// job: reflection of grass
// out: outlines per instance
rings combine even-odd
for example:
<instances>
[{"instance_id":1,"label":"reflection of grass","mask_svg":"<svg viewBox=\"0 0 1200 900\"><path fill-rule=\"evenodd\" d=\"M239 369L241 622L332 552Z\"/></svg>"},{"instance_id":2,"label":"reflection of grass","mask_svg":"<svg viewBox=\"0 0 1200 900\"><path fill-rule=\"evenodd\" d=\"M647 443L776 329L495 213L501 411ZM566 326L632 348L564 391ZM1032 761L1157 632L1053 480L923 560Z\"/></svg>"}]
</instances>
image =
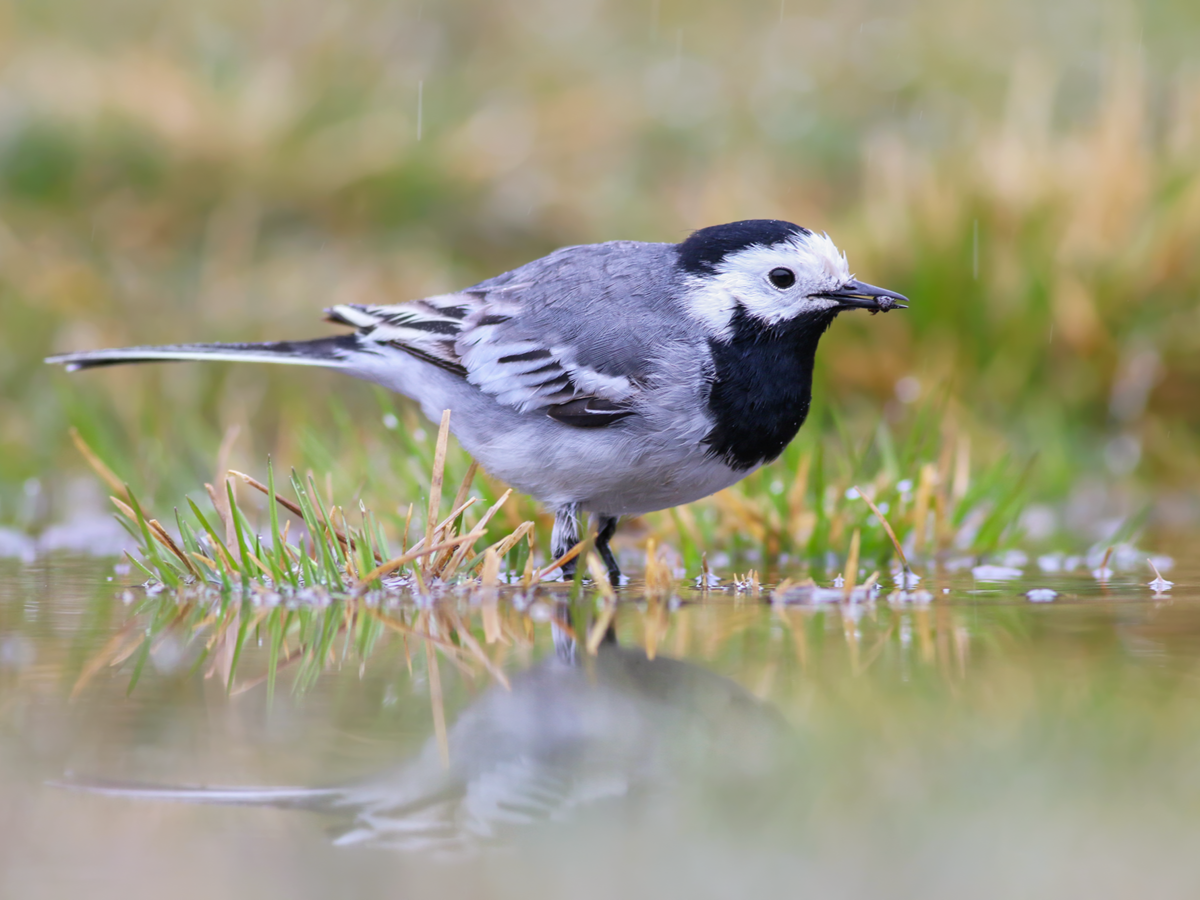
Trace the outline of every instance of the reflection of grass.
<instances>
[{"instance_id":1,"label":"reflection of grass","mask_svg":"<svg viewBox=\"0 0 1200 900\"><path fill-rule=\"evenodd\" d=\"M268 697L273 696L278 672L288 669L295 673L293 689L301 691L312 685L325 668L356 662L363 666L386 635L402 638L406 659L412 651L409 641L424 649L431 672L437 668L435 654L440 653L465 672L476 671L506 685L507 678L485 651L453 604L381 606L378 595L356 594L334 596L314 590L284 597L264 590L218 593L186 587L176 592L150 594L136 605L127 623L87 660L76 681L73 694L80 694L102 669L131 661L129 690L133 691L149 658L168 640L178 641L193 654L192 671L203 671L207 677L219 677L231 693L238 694L265 683ZM482 611L487 643L520 641L528 644L524 630L511 622L512 608L500 614L494 595ZM246 657L254 654L260 657L248 675L244 673Z\"/></svg>"}]
</instances>

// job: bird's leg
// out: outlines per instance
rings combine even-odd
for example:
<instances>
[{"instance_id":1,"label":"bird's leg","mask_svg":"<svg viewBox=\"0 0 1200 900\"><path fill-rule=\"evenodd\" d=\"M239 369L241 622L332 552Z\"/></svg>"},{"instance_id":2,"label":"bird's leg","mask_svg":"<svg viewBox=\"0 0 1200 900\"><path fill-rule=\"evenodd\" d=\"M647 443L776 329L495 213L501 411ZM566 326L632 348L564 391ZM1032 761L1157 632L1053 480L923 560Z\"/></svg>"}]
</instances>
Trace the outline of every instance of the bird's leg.
<instances>
[{"instance_id":1,"label":"bird's leg","mask_svg":"<svg viewBox=\"0 0 1200 900\"><path fill-rule=\"evenodd\" d=\"M555 603L550 623L553 644L556 655L562 662L572 665L577 663L579 643L586 641L586 637L590 632L594 618L586 616L582 628L577 626L577 620L571 602L561 599ZM615 619L610 621L601 640L602 644L615 646L617 642Z\"/></svg>"},{"instance_id":2,"label":"bird's leg","mask_svg":"<svg viewBox=\"0 0 1200 900\"><path fill-rule=\"evenodd\" d=\"M614 587L619 587L621 583L621 573L616 558L608 544L615 533L618 523L618 516L598 515L598 531L595 544L596 549L607 568L609 580Z\"/></svg>"},{"instance_id":3,"label":"bird's leg","mask_svg":"<svg viewBox=\"0 0 1200 900\"><path fill-rule=\"evenodd\" d=\"M554 560L559 559L573 548L579 541L579 509L578 504L569 504L556 510L551 539L551 555ZM562 570L564 579L573 578L578 557L563 565Z\"/></svg>"},{"instance_id":4,"label":"bird's leg","mask_svg":"<svg viewBox=\"0 0 1200 900\"><path fill-rule=\"evenodd\" d=\"M556 655L562 662L572 665L576 664L576 655L578 643L572 620L570 603L562 599L555 603L554 613L551 619L551 633Z\"/></svg>"}]
</instances>

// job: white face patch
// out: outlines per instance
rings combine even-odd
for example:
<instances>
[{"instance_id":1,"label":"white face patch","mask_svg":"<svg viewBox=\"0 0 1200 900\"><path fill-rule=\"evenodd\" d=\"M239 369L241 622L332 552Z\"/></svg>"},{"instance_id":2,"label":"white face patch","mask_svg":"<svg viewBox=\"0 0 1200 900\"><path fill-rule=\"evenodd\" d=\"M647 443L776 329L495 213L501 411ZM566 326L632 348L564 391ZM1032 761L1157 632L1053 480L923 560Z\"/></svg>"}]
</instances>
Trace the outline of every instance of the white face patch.
<instances>
[{"instance_id":1,"label":"white face patch","mask_svg":"<svg viewBox=\"0 0 1200 900\"><path fill-rule=\"evenodd\" d=\"M796 234L788 240L771 245L755 245L728 256L718 264L714 273L689 276L687 305L690 313L720 335L727 334L734 311L739 304L756 318L771 324L791 319L805 312L835 307L838 301L814 295L840 288L852 279L846 259L826 234ZM788 269L795 277L794 284L782 290L771 283L769 273L778 268Z\"/></svg>"}]
</instances>

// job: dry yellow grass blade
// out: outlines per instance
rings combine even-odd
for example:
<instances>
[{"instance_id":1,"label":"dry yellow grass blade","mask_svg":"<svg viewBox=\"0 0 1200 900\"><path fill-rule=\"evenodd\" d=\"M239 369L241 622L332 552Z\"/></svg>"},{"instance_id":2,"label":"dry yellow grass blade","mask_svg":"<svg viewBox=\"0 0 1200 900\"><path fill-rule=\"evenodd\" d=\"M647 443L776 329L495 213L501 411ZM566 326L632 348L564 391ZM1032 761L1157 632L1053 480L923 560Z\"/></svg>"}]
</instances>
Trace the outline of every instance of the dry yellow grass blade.
<instances>
[{"instance_id":1,"label":"dry yellow grass blade","mask_svg":"<svg viewBox=\"0 0 1200 900\"><path fill-rule=\"evenodd\" d=\"M781 616L786 623L792 635L796 658L802 672L807 672L809 668L810 647L806 627L806 618L813 613L793 608L787 608L785 612L783 606L775 605L776 615Z\"/></svg>"},{"instance_id":2,"label":"dry yellow grass blade","mask_svg":"<svg viewBox=\"0 0 1200 900\"><path fill-rule=\"evenodd\" d=\"M586 647L589 654L594 656L598 653L598 649L615 617L617 604L613 601L605 605L593 625L588 637Z\"/></svg>"},{"instance_id":3,"label":"dry yellow grass blade","mask_svg":"<svg viewBox=\"0 0 1200 900\"><path fill-rule=\"evenodd\" d=\"M439 755L443 769L448 769L450 765L448 739L443 695L440 675L435 648L431 639L425 638L425 644L433 720ZM445 415L442 422L446 421Z\"/></svg>"},{"instance_id":4,"label":"dry yellow grass blade","mask_svg":"<svg viewBox=\"0 0 1200 900\"><path fill-rule=\"evenodd\" d=\"M192 559L204 565L215 573L219 573L221 571L212 560L197 553L192 553L188 554Z\"/></svg>"},{"instance_id":5,"label":"dry yellow grass blade","mask_svg":"<svg viewBox=\"0 0 1200 900\"><path fill-rule=\"evenodd\" d=\"M856 485L854 489L860 497L866 503L881 523L889 537L906 573L910 571L907 559L894 531L887 519L872 500Z\"/></svg>"},{"instance_id":6,"label":"dry yellow grass blade","mask_svg":"<svg viewBox=\"0 0 1200 900\"><path fill-rule=\"evenodd\" d=\"M153 530L157 539L167 547L175 556L181 560L194 577L201 578L201 574L181 548L176 543L159 521L155 519L149 519L148 524Z\"/></svg>"},{"instance_id":7,"label":"dry yellow grass blade","mask_svg":"<svg viewBox=\"0 0 1200 900\"><path fill-rule=\"evenodd\" d=\"M451 658L463 655L462 649L453 643L444 639L433 636L426 630L419 629L405 624L380 613L371 607L363 607L362 613L371 617L390 630L399 634L404 638L413 637L432 642ZM407 639L405 645L406 657L408 653Z\"/></svg>"},{"instance_id":8,"label":"dry yellow grass blade","mask_svg":"<svg viewBox=\"0 0 1200 900\"><path fill-rule=\"evenodd\" d=\"M198 578L202 576L189 558L176 543L157 519L147 519L146 523L153 537L170 552L182 562L192 575ZM124 516L136 524L138 520L135 511L127 504L115 496L111 496L110 500Z\"/></svg>"},{"instance_id":9,"label":"dry yellow grass blade","mask_svg":"<svg viewBox=\"0 0 1200 900\"><path fill-rule=\"evenodd\" d=\"M478 470L478 463L472 460L457 493L452 507L459 507L466 499Z\"/></svg>"},{"instance_id":10,"label":"dry yellow grass blade","mask_svg":"<svg viewBox=\"0 0 1200 900\"><path fill-rule=\"evenodd\" d=\"M663 596L668 595L672 592L674 585L674 578L669 566L659 558L656 543L652 537L647 544L645 574L644 578L647 592L655 596Z\"/></svg>"},{"instance_id":11,"label":"dry yellow grass blade","mask_svg":"<svg viewBox=\"0 0 1200 900\"><path fill-rule=\"evenodd\" d=\"M452 509L461 511L470 505L467 501L467 495L474 480L478 467L477 461L472 460L452 504ZM448 552L430 563L431 568L438 572L441 577L446 577L441 570L451 561L451 554ZM461 546L457 552L466 552ZM450 520L453 521L456 517L453 513Z\"/></svg>"},{"instance_id":12,"label":"dry yellow grass blade","mask_svg":"<svg viewBox=\"0 0 1200 900\"><path fill-rule=\"evenodd\" d=\"M236 533L233 527L232 519L227 510L227 502L214 487L211 483L206 483L205 488L210 500L220 520L224 536L225 547L236 547Z\"/></svg>"},{"instance_id":13,"label":"dry yellow grass blade","mask_svg":"<svg viewBox=\"0 0 1200 900\"><path fill-rule=\"evenodd\" d=\"M850 597L854 589L856 581L859 561L861 533L859 529L855 529L852 535L844 577L843 591L846 598Z\"/></svg>"},{"instance_id":14,"label":"dry yellow grass blade","mask_svg":"<svg viewBox=\"0 0 1200 900\"><path fill-rule=\"evenodd\" d=\"M517 543L531 533L535 527L534 523L530 521L525 521L514 532L494 545L497 555L502 558L515 547ZM527 559L527 569L530 568L532 556ZM476 565L476 569L482 565L482 561Z\"/></svg>"},{"instance_id":15,"label":"dry yellow grass blade","mask_svg":"<svg viewBox=\"0 0 1200 900\"><path fill-rule=\"evenodd\" d=\"M589 570L605 602L588 635L586 645L588 654L595 656L614 619L617 607L616 595L609 581L605 567L597 554L591 552L588 556Z\"/></svg>"},{"instance_id":16,"label":"dry yellow grass blade","mask_svg":"<svg viewBox=\"0 0 1200 900\"><path fill-rule=\"evenodd\" d=\"M144 632L140 629L135 630L136 622L131 621L124 626L85 664L70 693L70 699L74 700L98 672L107 666L115 665L130 655L139 646L144 638Z\"/></svg>"},{"instance_id":17,"label":"dry yellow grass blade","mask_svg":"<svg viewBox=\"0 0 1200 900\"><path fill-rule=\"evenodd\" d=\"M967 494L970 484L970 436L964 431L959 434L956 448L954 472L951 494L955 503L960 502Z\"/></svg>"},{"instance_id":18,"label":"dry yellow grass blade","mask_svg":"<svg viewBox=\"0 0 1200 900\"><path fill-rule=\"evenodd\" d=\"M647 659L652 660L656 658L657 651L667 630L668 620L668 613L666 602L660 597L650 597L642 614L643 620L643 643Z\"/></svg>"},{"instance_id":19,"label":"dry yellow grass blade","mask_svg":"<svg viewBox=\"0 0 1200 900\"><path fill-rule=\"evenodd\" d=\"M444 410L439 429L435 452L426 523L425 546L432 546L434 538L434 524L438 519L449 434L450 410Z\"/></svg>"},{"instance_id":20,"label":"dry yellow grass blade","mask_svg":"<svg viewBox=\"0 0 1200 900\"><path fill-rule=\"evenodd\" d=\"M464 622L457 614L447 613L454 628L462 643L493 678L506 689L511 689L510 683L505 673L493 663Z\"/></svg>"},{"instance_id":21,"label":"dry yellow grass blade","mask_svg":"<svg viewBox=\"0 0 1200 900\"><path fill-rule=\"evenodd\" d=\"M811 452L806 452L801 456L793 482L787 493L788 528L794 537L801 531L804 508L804 500L810 473L812 458Z\"/></svg>"},{"instance_id":22,"label":"dry yellow grass blade","mask_svg":"<svg viewBox=\"0 0 1200 900\"><path fill-rule=\"evenodd\" d=\"M270 677L269 672L244 681L240 681L228 691L230 697L241 695L268 681ZM285 650L281 658L276 661L275 668L276 675L285 668L303 659L307 653L302 647L289 651ZM340 633L345 629L338 629Z\"/></svg>"},{"instance_id":23,"label":"dry yellow grass blade","mask_svg":"<svg viewBox=\"0 0 1200 900\"><path fill-rule=\"evenodd\" d=\"M468 534L433 546L428 549L415 550L382 564L374 569L357 582L355 590L362 591L373 581L419 559L442 551L449 548L454 548L465 542L473 542L478 539L476 534Z\"/></svg>"},{"instance_id":24,"label":"dry yellow grass blade","mask_svg":"<svg viewBox=\"0 0 1200 900\"><path fill-rule=\"evenodd\" d=\"M490 547L485 550L480 576L481 586L484 592L490 592L494 596L499 583L500 556L494 547Z\"/></svg>"},{"instance_id":25,"label":"dry yellow grass blade","mask_svg":"<svg viewBox=\"0 0 1200 900\"><path fill-rule=\"evenodd\" d=\"M893 622L888 628L885 633L878 638L860 661L855 674L859 675L867 671L875 661L879 658L892 636L895 630L895 623Z\"/></svg>"},{"instance_id":26,"label":"dry yellow grass blade","mask_svg":"<svg viewBox=\"0 0 1200 900\"><path fill-rule=\"evenodd\" d=\"M405 518L405 523L400 545L401 548L406 547L408 543L414 509L414 504L410 503L408 506Z\"/></svg>"},{"instance_id":27,"label":"dry yellow grass blade","mask_svg":"<svg viewBox=\"0 0 1200 900\"><path fill-rule=\"evenodd\" d=\"M128 500L127 488L121 480L99 457L84 440L76 428L72 426L69 430L69 434L76 447L88 464L113 492Z\"/></svg>"},{"instance_id":28,"label":"dry yellow grass blade","mask_svg":"<svg viewBox=\"0 0 1200 900\"><path fill-rule=\"evenodd\" d=\"M237 470L230 469L229 474L240 478L248 485L254 488L267 496L271 495L267 485L263 484L248 474ZM276 493L276 500L278 504L302 520L303 520L303 515L302 511L298 505Z\"/></svg>"},{"instance_id":29,"label":"dry yellow grass blade","mask_svg":"<svg viewBox=\"0 0 1200 900\"><path fill-rule=\"evenodd\" d=\"M586 545L587 541L581 541L575 545L568 551L559 558L535 574L534 583L540 582L544 578L555 570L560 568L578 557Z\"/></svg>"},{"instance_id":30,"label":"dry yellow grass blade","mask_svg":"<svg viewBox=\"0 0 1200 900\"><path fill-rule=\"evenodd\" d=\"M565 603L556 603L554 610L550 616L551 623L558 628L566 639L573 642L578 642L579 638L578 634L569 620L569 616L566 611L567 607ZM526 617L528 623L527 627L532 627L532 620Z\"/></svg>"},{"instance_id":31,"label":"dry yellow grass blade","mask_svg":"<svg viewBox=\"0 0 1200 900\"><path fill-rule=\"evenodd\" d=\"M587 555L588 570L593 580L595 590L608 602L615 600L616 595L608 575L607 569L597 553L592 552Z\"/></svg>"},{"instance_id":32,"label":"dry yellow grass blade","mask_svg":"<svg viewBox=\"0 0 1200 900\"><path fill-rule=\"evenodd\" d=\"M721 518L728 530L736 529L749 534L755 542L765 542L767 535L767 530L760 510L756 509L748 499L731 489L725 489L713 495L712 499L721 511Z\"/></svg>"},{"instance_id":33,"label":"dry yellow grass blade","mask_svg":"<svg viewBox=\"0 0 1200 900\"><path fill-rule=\"evenodd\" d=\"M455 509L444 519L437 523L433 529L432 528L435 539L464 511L478 501L477 498L471 498ZM426 545L426 540L423 536L408 552L413 552L420 549Z\"/></svg>"},{"instance_id":34,"label":"dry yellow grass blade","mask_svg":"<svg viewBox=\"0 0 1200 900\"><path fill-rule=\"evenodd\" d=\"M492 546L485 550L480 579L481 580L480 601L481 618L484 630L485 642L489 644L495 643L501 639L503 635L498 608L498 593L500 557Z\"/></svg>"},{"instance_id":35,"label":"dry yellow grass blade","mask_svg":"<svg viewBox=\"0 0 1200 900\"><path fill-rule=\"evenodd\" d=\"M257 556L247 550L245 555L259 570L263 575L269 578L273 578L272 572L269 567L264 564Z\"/></svg>"},{"instance_id":36,"label":"dry yellow grass blade","mask_svg":"<svg viewBox=\"0 0 1200 900\"><path fill-rule=\"evenodd\" d=\"M469 533L482 537L485 533L488 525L493 517L506 502L512 493L512 489L508 489L484 515ZM453 554L447 562L442 573L443 579L450 579L462 564L471 548L472 544L466 542Z\"/></svg>"}]
</instances>

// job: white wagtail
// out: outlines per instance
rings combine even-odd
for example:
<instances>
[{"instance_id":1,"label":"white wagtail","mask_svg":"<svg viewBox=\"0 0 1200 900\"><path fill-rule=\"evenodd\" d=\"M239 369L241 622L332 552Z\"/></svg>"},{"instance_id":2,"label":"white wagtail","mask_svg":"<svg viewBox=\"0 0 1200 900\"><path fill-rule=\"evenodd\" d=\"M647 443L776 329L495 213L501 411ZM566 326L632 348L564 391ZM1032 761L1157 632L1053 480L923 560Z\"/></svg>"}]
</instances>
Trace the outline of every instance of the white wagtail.
<instances>
[{"instance_id":1,"label":"white wagtail","mask_svg":"<svg viewBox=\"0 0 1200 900\"><path fill-rule=\"evenodd\" d=\"M192 344L79 352L50 358L72 370L125 363L194 359L283 363L334 368L408 396L435 422L447 408L458 440L490 473L555 510L551 552L558 559L579 541L579 513L592 513L597 526L596 547L616 584L621 576L609 544L619 518L690 503L731 485L779 455L801 427L809 410L814 357L819 339L841 310L904 308L906 297L853 279L844 254L825 235L779 220L748 220L700 229L679 244L623 241L568 247L459 292L389 306L339 305L327 310L327 320L356 329L353 334L295 342Z\"/></svg>"}]
</instances>

